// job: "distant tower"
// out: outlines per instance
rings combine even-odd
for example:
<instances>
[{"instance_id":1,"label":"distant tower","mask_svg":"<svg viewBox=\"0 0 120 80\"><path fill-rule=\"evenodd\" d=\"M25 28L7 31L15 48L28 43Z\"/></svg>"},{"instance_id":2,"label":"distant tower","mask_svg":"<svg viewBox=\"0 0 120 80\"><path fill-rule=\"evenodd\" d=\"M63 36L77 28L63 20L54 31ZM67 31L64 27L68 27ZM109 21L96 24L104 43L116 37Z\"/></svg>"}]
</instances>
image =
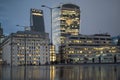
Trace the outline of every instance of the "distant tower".
<instances>
[{"instance_id":1,"label":"distant tower","mask_svg":"<svg viewBox=\"0 0 120 80\"><path fill-rule=\"evenodd\" d=\"M1 45L3 38L3 28L1 26L1 22L0 25L0 64L2 64L2 50Z\"/></svg>"},{"instance_id":2,"label":"distant tower","mask_svg":"<svg viewBox=\"0 0 120 80\"><path fill-rule=\"evenodd\" d=\"M43 11L41 10L35 9L31 9L30 12L30 22L31 30L33 31L45 33L44 20L43 15Z\"/></svg>"},{"instance_id":3,"label":"distant tower","mask_svg":"<svg viewBox=\"0 0 120 80\"><path fill-rule=\"evenodd\" d=\"M0 25L0 36L4 35L3 34L3 28L1 26L1 22Z\"/></svg>"},{"instance_id":4,"label":"distant tower","mask_svg":"<svg viewBox=\"0 0 120 80\"><path fill-rule=\"evenodd\" d=\"M117 45L120 46L120 39L119 37Z\"/></svg>"},{"instance_id":5,"label":"distant tower","mask_svg":"<svg viewBox=\"0 0 120 80\"><path fill-rule=\"evenodd\" d=\"M1 22L0 24L0 44L1 44L5 37L3 34L3 29L1 25Z\"/></svg>"},{"instance_id":6,"label":"distant tower","mask_svg":"<svg viewBox=\"0 0 120 80\"><path fill-rule=\"evenodd\" d=\"M55 9L54 8L52 17L53 19L53 28L52 26L53 32L53 44L56 45L57 48L55 49L58 49L60 45L61 46L63 44L64 44L66 36L71 35L77 35L79 34L80 22L80 10L79 6L72 4L62 4L60 9Z\"/></svg>"}]
</instances>

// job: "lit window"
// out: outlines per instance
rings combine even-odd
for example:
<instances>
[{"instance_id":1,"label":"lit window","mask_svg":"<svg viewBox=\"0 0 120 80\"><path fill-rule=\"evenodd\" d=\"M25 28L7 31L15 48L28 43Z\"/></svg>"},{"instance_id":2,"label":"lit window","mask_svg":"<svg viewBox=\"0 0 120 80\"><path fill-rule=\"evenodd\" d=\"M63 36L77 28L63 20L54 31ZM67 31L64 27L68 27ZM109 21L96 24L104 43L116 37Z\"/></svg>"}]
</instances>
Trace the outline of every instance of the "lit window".
<instances>
[{"instance_id":1,"label":"lit window","mask_svg":"<svg viewBox=\"0 0 120 80\"><path fill-rule=\"evenodd\" d=\"M82 53L82 51L79 52Z\"/></svg>"},{"instance_id":2,"label":"lit window","mask_svg":"<svg viewBox=\"0 0 120 80\"><path fill-rule=\"evenodd\" d=\"M101 55L103 52L104 51L100 51Z\"/></svg>"},{"instance_id":3,"label":"lit window","mask_svg":"<svg viewBox=\"0 0 120 80\"><path fill-rule=\"evenodd\" d=\"M42 14L38 13L32 13L33 15L42 16Z\"/></svg>"}]
</instances>

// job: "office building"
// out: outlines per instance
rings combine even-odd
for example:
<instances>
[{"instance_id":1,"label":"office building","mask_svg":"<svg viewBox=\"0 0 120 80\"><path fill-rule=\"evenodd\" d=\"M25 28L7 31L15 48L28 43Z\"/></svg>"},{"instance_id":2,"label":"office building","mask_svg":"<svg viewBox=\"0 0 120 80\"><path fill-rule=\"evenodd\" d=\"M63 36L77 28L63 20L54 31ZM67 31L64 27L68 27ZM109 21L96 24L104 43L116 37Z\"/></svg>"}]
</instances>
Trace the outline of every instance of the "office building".
<instances>
[{"instance_id":1,"label":"office building","mask_svg":"<svg viewBox=\"0 0 120 80\"><path fill-rule=\"evenodd\" d=\"M3 34L3 29L1 25L1 22L0 24L0 64L2 64L3 63L2 58L2 51L1 44L5 36Z\"/></svg>"},{"instance_id":2,"label":"office building","mask_svg":"<svg viewBox=\"0 0 120 80\"><path fill-rule=\"evenodd\" d=\"M117 45L120 46L120 39L119 37Z\"/></svg>"},{"instance_id":3,"label":"office building","mask_svg":"<svg viewBox=\"0 0 120 80\"><path fill-rule=\"evenodd\" d=\"M3 35L3 29L1 25L1 22L0 24L0 35Z\"/></svg>"},{"instance_id":4,"label":"office building","mask_svg":"<svg viewBox=\"0 0 120 80\"><path fill-rule=\"evenodd\" d=\"M120 62L120 46L114 45L112 42L111 36L108 34L102 34L88 35L84 35L78 34L80 35L71 35L67 37L65 41L66 41L64 45L62 46L61 47L62 51L61 49L62 53L63 51L61 61L69 63L86 63L84 62L89 63L109 63ZM115 59L116 58L118 59Z\"/></svg>"},{"instance_id":5,"label":"office building","mask_svg":"<svg viewBox=\"0 0 120 80\"><path fill-rule=\"evenodd\" d=\"M50 62L51 64L55 63L56 59L55 48L55 46L54 45L50 45Z\"/></svg>"},{"instance_id":6,"label":"office building","mask_svg":"<svg viewBox=\"0 0 120 80\"><path fill-rule=\"evenodd\" d=\"M42 32L40 33L45 33L44 19L43 15L43 11L41 10L35 9L31 9L30 12L30 21L31 31Z\"/></svg>"},{"instance_id":7,"label":"office building","mask_svg":"<svg viewBox=\"0 0 120 80\"><path fill-rule=\"evenodd\" d=\"M80 22L80 10L79 6L72 4L63 4L60 9L53 9L53 16L52 14L53 22L52 21L53 25L52 27L53 33L53 43L56 47L56 52L58 53L60 49L58 48L63 44L64 44L66 36L71 35L77 35L79 34Z\"/></svg>"},{"instance_id":8,"label":"office building","mask_svg":"<svg viewBox=\"0 0 120 80\"><path fill-rule=\"evenodd\" d=\"M15 33L13 33L6 38L3 42L2 44L3 56L2 54L3 59L7 64L14 65L24 65L25 63L29 65L33 65L48 64L50 63L49 54L50 53L49 50L49 37L48 33L42 33L30 31L19 31Z\"/></svg>"},{"instance_id":9,"label":"office building","mask_svg":"<svg viewBox=\"0 0 120 80\"><path fill-rule=\"evenodd\" d=\"M1 25L1 22L0 25L0 42L1 44L4 38L5 37L3 33L3 29Z\"/></svg>"},{"instance_id":10,"label":"office building","mask_svg":"<svg viewBox=\"0 0 120 80\"><path fill-rule=\"evenodd\" d=\"M113 44L120 46L120 35L112 37Z\"/></svg>"}]
</instances>

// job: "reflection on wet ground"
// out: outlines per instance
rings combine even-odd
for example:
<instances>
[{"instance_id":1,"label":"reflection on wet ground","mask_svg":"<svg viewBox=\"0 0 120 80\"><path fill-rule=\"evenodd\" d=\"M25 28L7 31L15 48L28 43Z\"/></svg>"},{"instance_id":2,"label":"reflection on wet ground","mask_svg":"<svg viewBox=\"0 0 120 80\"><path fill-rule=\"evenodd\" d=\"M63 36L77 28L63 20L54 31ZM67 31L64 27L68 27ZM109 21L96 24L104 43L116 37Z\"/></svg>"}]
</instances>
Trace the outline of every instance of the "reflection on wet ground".
<instances>
[{"instance_id":1,"label":"reflection on wet ground","mask_svg":"<svg viewBox=\"0 0 120 80\"><path fill-rule=\"evenodd\" d=\"M27 67L21 66L12 66L14 67L6 66L0 66L0 80L120 80L120 65L118 64L84 64L80 65L62 65L40 66L25 66Z\"/></svg>"}]
</instances>

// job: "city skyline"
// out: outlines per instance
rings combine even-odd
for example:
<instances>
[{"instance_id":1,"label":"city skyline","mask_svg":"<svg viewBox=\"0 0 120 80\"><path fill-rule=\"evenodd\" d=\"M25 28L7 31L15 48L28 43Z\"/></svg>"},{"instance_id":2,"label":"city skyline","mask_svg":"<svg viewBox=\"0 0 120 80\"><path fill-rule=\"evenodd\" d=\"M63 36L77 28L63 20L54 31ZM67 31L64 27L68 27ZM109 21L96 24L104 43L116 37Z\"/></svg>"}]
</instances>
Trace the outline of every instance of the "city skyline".
<instances>
[{"instance_id":1,"label":"city skyline","mask_svg":"<svg viewBox=\"0 0 120 80\"><path fill-rule=\"evenodd\" d=\"M18 30L23 30L23 28L20 28L16 27L17 24L25 26L30 26L30 9L33 8L39 9L43 10L44 16L45 27L45 31L50 33L50 11L47 9L40 7L44 4L51 7L55 7L60 5L63 4L70 3L75 4L79 6L81 11L81 18L80 33L83 34L92 35L90 34L104 33L108 33L113 36L117 36L119 33L120 27L119 19L120 21L119 12L120 14L119 5L120 1L118 0L114 0L106 1L108 0L102 1L98 1L94 0L88 1L90 0L83 1L85 0L60 0L62 1L54 0L50 1L46 0L43 1L39 0L33 1L35 0L29 1L30 0L23 1L13 0L9 2L10 1L7 1L1 0L0 7L1 12L0 15L0 22L2 23L3 31L4 29L4 34L8 34L7 35L13 32L20 31Z\"/></svg>"}]
</instances>

